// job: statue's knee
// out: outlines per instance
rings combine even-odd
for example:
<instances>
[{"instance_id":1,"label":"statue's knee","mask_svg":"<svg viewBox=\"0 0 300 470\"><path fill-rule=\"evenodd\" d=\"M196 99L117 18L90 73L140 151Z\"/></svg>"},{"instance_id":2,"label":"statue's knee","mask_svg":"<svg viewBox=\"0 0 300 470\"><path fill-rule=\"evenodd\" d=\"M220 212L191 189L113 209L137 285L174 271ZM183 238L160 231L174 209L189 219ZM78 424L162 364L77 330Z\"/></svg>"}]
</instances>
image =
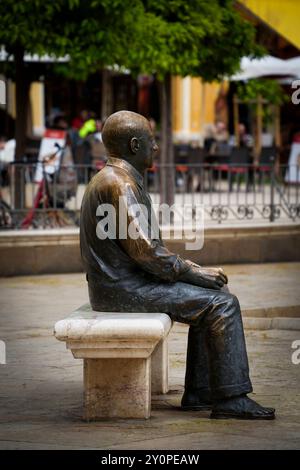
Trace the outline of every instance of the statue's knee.
<instances>
[{"instance_id":1,"label":"statue's knee","mask_svg":"<svg viewBox=\"0 0 300 470\"><path fill-rule=\"evenodd\" d=\"M219 336L225 334L225 331L231 328L233 324L239 323L241 320L241 315L239 303L238 298L233 294L219 292L214 299L213 305L213 309L211 313L208 317L210 328L210 334L213 336Z\"/></svg>"},{"instance_id":2,"label":"statue's knee","mask_svg":"<svg viewBox=\"0 0 300 470\"><path fill-rule=\"evenodd\" d=\"M224 316L229 316L237 314L240 314L240 306L239 301L236 295L230 293L220 292L215 296L215 298L213 303L215 307L219 307L220 313L221 311Z\"/></svg>"},{"instance_id":3,"label":"statue's knee","mask_svg":"<svg viewBox=\"0 0 300 470\"><path fill-rule=\"evenodd\" d=\"M240 307L239 301L236 295L232 294L229 294L230 299L228 301L229 305L233 307L233 308L235 307L238 311Z\"/></svg>"}]
</instances>

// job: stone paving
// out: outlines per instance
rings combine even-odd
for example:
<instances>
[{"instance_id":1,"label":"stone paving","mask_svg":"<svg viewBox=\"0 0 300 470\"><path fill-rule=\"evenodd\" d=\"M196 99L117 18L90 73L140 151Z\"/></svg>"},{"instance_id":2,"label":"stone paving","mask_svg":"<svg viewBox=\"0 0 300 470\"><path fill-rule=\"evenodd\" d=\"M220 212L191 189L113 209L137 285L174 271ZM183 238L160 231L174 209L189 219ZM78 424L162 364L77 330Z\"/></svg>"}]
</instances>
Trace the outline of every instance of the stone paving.
<instances>
[{"instance_id":1,"label":"stone paving","mask_svg":"<svg viewBox=\"0 0 300 470\"><path fill-rule=\"evenodd\" d=\"M294 365L291 360L292 342L300 339L300 330L246 330L246 335L254 392L253 397L263 404L277 407L277 420L269 422L259 422L226 420L210 421L208 412L184 412L179 409L184 380L187 327L177 323L170 334L170 392L166 395L154 396L152 402L152 416L150 420L123 420L86 423L81 419L82 409L82 364L80 360L75 360L65 346L53 337L52 332L54 323L88 300L83 274L51 275L0 279L0 339L6 341L7 353L7 365L0 365L0 448L7 449L217 449L300 449L300 365ZM280 265L226 266L231 281L230 288L240 296L242 307L267 304L271 305L297 305L299 298L297 283L299 276L299 263L285 263Z\"/></svg>"}]
</instances>

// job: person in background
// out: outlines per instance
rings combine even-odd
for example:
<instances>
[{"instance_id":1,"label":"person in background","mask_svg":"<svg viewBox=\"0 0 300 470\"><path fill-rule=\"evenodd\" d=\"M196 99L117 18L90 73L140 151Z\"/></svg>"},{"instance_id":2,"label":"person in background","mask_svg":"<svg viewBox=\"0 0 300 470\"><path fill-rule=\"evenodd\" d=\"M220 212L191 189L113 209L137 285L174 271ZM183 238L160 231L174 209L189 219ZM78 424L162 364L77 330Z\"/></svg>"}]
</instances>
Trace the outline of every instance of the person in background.
<instances>
[{"instance_id":1,"label":"person in background","mask_svg":"<svg viewBox=\"0 0 300 470\"><path fill-rule=\"evenodd\" d=\"M89 111L85 110L81 110L79 114L72 119L71 124L71 128L69 131L69 137L70 135L72 153L76 163L80 163L77 160L77 154L76 156L78 145L79 145L83 142L82 141L79 135L79 130L81 129L85 122L89 117Z\"/></svg>"},{"instance_id":2,"label":"person in background","mask_svg":"<svg viewBox=\"0 0 300 470\"><path fill-rule=\"evenodd\" d=\"M94 168L100 169L104 165L105 159L105 150L103 145L101 132L102 128L102 121L94 115L92 114L88 120L82 126L78 133L80 138L76 150L76 162L88 166L88 172L82 168L80 179L81 182L85 182L86 176L87 174L89 180Z\"/></svg>"},{"instance_id":3,"label":"person in background","mask_svg":"<svg viewBox=\"0 0 300 470\"><path fill-rule=\"evenodd\" d=\"M216 141L216 129L214 124L207 124L204 129L204 146L205 152L207 155L211 154L211 153Z\"/></svg>"},{"instance_id":4,"label":"person in background","mask_svg":"<svg viewBox=\"0 0 300 470\"><path fill-rule=\"evenodd\" d=\"M10 173L9 168L9 164L14 161L15 149L15 141L16 140L12 139L8 141L4 135L0 135L0 188L9 185Z\"/></svg>"},{"instance_id":5,"label":"person in background","mask_svg":"<svg viewBox=\"0 0 300 470\"><path fill-rule=\"evenodd\" d=\"M102 127L102 123L101 120L96 117L95 113L91 113L89 118L84 122L82 126L79 130L79 135L81 139L85 139L88 135L101 132Z\"/></svg>"},{"instance_id":6,"label":"person in background","mask_svg":"<svg viewBox=\"0 0 300 470\"><path fill-rule=\"evenodd\" d=\"M63 130L67 130L69 126L67 120L63 114L56 116L53 121L53 129Z\"/></svg>"},{"instance_id":7,"label":"person in background","mask_svg":"<svg viewBox=\"0 0 300 470\"><path fill-rule=\"evenodd\" d=\"M0 135L0 186L4 186L6 177L6 166L3 160L4 160L4 151L6 142L6 138L5 137Z\"/></svg>"},{"instance_id":8,"label":"person in background","mask_svg":"<svg viewBox=\"0 0 300 470\"><path fill-rule=\"evenodd\" d=\"M229 135L228 134L225 123L222 121L218 121L215 126L215 138L217 142L227 142L228 140Z\"/></svg>"},{"instance_id":9,"label":"person in background","mask_svg":"<svg viewBox=\"0 0 300 470\"><path fill-rule=\"evenodd\" d=\"M253 139L251 135L247 133L247 131L246 127L244 123L239 123L238 127L239 139L241 148L242 147L249 147L253 146Z\"/></svg>"},{"instance_id":10,"label":"person in background","mask_svg":"<svg viewBox=\"0 0 300 470\"><path fill-rule=\"evenodd\" d=\"M87 110L83 110L78 114L80 115L76 116L72 119L71 126L72 130L77 131L79 131L84 124L89 118L89 113Z\"/></svg>"},{"instance_id":11,"label":"person in background","mask_svg":"<svg viewBox=\"0 0 300 470\"><path fill-rule=\"evenodd\" d=\"M102 139L102 131L103 125L101 120L96 120L96 132L92 135L87 138L91 141L90 142L92 159L92 165L98 169L96 170L99 170L104 166L107 159L106 152Z\"/></svg>"},{"instance_id":12,"label":"person in background","mask_svg":"<svg viewBox=\"0 0 300 470\"><path fill-rule=\"evenodd\" d=\"M214 150L215 154L228 157L230 155L231 149L230 145L229 144L229 134L225 124L223 121L217 121L216 123L215 130L216 128L215 136L216 142L214 146Z\"/></svg>"},{"instance_id":13,"label":"person in background","mask_svg":"<svg viewBox=\"0 0 300 470\"><path fill-rule=\"evenodd\" d=\"M157 126L156 122L154 118L150 117L149 120L150 126L154 134L156 133L156 130Z\"/></svg>"},{"instance_id":14,"label":"person in background","mask_svg":"<svg viewBox=\"0 0 300 470\"><path fill-rule=\"evenodd\" d=\"M6 142L6 140L5 136L1 136L0 134L0 152L2 152L4 150Z\"/></svg>"}]
</instances>

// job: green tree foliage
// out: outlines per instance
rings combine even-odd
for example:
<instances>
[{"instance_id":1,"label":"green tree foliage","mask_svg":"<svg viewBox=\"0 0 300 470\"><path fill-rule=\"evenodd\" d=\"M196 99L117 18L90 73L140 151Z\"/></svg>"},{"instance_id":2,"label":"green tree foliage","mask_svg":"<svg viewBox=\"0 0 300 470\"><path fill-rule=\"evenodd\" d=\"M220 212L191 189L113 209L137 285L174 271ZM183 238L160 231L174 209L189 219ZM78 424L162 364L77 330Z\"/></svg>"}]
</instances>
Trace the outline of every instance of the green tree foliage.
<instances>
[{"instance_id":1,"label":"green tree foliage","mask_svg":"<svg viewBox=\"0 0 300 470\"><path fill-rule=\"evenodd\" d=\"M269 103L275 105L281 105L288 99L286 95L283 90L282 86L275 80L267 79L251 79L250 81L238 83L237 87L237 91L238 97L246 103L250 103L256 100L259 95L265 100Z\"/></svg>"},{"instance_id":2,"label":"green tree foliage","mask_svg":"<svg viewBox=\"0 0 300 470\"><path fill-rule=\"evenodd\" d=\"M257 111L257 100L259 96L263 99L263 110L262 114L263 120L263 125L265 128L274 120L274 106L280 106L289 100L289 98L279 83L275 80L262 78L252 79L246 82L241 82L237 84L237 94L239 99L250 106L253 117Z\"/></svg>"},{"instance_id":3,"label":"green tree foliage","mask_svg":"<svg viewBox=\"0 0 300 470\"><path fill-rule=\"evenodd\" d=\"M134 24L134 17L142 10L138 2L127 0L60 0L51 1L37 0L1 0L0 5L1 28L0 33L0 44L4 46L7 52L14 55L16 48L21 48L28 53L41 56L45 54L61 57L68 56L70 60L69 69L70 75L80 71L86 75L104 65L119 63L124 53L124 48L130 37L132 28Z\"/></svg>"},{"instance_id":4,"label":"green tree foliage","mask_svg":"<svg viewBox=\"0 0 300 470\"><path fill-rule=\"evenodd\" d=\"M128 48L128 52L123 60L130 69L144 72L155 73L161 78L168 74L185 76L187 75L200 76L207 81L221 79L236 72L239 67L240 58L245 55L250 56L258 56L262 54L262 49L255 44L255 30L251 24L243 19L239 13L234 9L234 2L230 0L195 0L188 2L184 0L143 0L144 12L136 22L133 46Z\"/></svg>"},{"instance_id":5,"label":"green tree foliage","mask_svg":"<svg viewBox=\"0 0 300 470\"><path fill-rule=\"evenodd\" d=\"M255 29L233 8L233 0L148 0L56 0L52 2L46 2L42 0L1 0L0 5L1 28L0 33L0 42L12 55L17 45L32 54L51 54L62 57L68 55L71 61L69 69L71 74L77 69L89 73L100 66L117 64L129 67L134 72L157 73L161 79L167 74L201 76L206 80L215 80L235 72L243 55L257 55L261 52L254 42Z\"/></svg>"}]
</instances>

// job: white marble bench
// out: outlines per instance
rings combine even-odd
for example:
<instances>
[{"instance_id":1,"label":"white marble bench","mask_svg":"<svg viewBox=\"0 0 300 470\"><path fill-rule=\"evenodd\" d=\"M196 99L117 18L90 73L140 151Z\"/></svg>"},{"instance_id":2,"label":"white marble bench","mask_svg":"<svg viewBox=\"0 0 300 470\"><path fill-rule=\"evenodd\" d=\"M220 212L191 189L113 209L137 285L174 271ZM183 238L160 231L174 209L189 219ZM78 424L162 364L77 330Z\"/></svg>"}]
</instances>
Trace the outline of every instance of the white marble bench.
<instances>
[{"instance_id":1,"label":"white marble bench","mask_svg":"<svg viewBox=\"0 0 300 470\"><path fill-rule=\"evenodd\" d=\"M151 410L151 393L168 393L168 348L167 339L172 323L168 315L161 313L124 313L96 312L87 303L64 320L58 321L55 325L54 333L57 339L66 342L67 349L71 349L74 358L84 359L84 419L93 420L103 418L149 418Z\"/></svg>"}]
</instances>

